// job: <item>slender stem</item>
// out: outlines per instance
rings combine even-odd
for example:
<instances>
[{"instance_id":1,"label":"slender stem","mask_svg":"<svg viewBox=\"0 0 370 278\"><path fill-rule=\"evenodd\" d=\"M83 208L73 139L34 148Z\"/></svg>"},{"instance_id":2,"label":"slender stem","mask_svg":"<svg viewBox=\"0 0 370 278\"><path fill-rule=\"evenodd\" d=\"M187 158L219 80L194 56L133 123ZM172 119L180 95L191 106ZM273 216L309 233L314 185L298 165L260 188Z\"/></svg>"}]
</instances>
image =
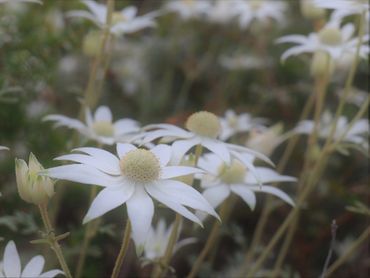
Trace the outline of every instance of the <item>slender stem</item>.
<instances>
[{"instance_id":1,"label":"slender stem","mask_svg":"<svg viewBox=\"0 0 370 278\"><path fill-rule=\"evenodd\" d=\"M320 274L320 278L325 278L327 269L329 265L332 255L335 244L336 236L336 232L338 227L335 220L333 220L331 226L331 241L328 254L326 259L325 262L323 270L321 276Z\"/></svg>"},{"instance_id":2,"label":"slender stem","mask_svg":"<svg viewBox=\"0 0 370 278\"><path fill-rule=\"evenodd\" d=\"M49 242L51 248L55 253L57 257L61 267L64 272L66 276L66 277L71 278L72 276L65 259L62 252L61 248L56 238L48 215L47 208L47 204L40 204L38 207L46 230L48 242Z\"/></svg>"},{"instance_id":3,"label":"slender stem","mask_svg":"<svg viewBox=\"0 0 370 278\"><path fill-rule=\"evenodd\" d=\"M131 224L129 220L128 220L126 224L121 247L118 255L115 262L114 268L112 273L111 278L117 278L119 275L123 262L129 246L130 241L131 229Z\"/></svg>"},{"instance_id":4,"label":"slender stem","mask_svg":"<svg viewBox=\"0 0 370 278\"><path fill-rule=\"evenodd\" d=\"M217 239L219 235L220 229L222 224L217 220L215 220L211 231L209 235L205 245L202 250L194 264L187 278L195 278L200 269L204 260L209 253ZM225 200L220 209L220 218L223 220L227 212L228 208L228 204L227 200Z\"/></svg>"},{"instance_id":5,"label":"slender stem","mask_svg":"<svg viewBox=\"0 0 370 278\"><path fill-rule=\"evenodd\" d=\"M344 254L331 265L328 269L325 274L325 277L328 277L334 273L338 268L340 266L348 259L349 259L356 249L360 247L363 242L368 239L370 231L370 225L357 239L356 241L352 243L352 244Z\"/></svg>"}]
</instances>

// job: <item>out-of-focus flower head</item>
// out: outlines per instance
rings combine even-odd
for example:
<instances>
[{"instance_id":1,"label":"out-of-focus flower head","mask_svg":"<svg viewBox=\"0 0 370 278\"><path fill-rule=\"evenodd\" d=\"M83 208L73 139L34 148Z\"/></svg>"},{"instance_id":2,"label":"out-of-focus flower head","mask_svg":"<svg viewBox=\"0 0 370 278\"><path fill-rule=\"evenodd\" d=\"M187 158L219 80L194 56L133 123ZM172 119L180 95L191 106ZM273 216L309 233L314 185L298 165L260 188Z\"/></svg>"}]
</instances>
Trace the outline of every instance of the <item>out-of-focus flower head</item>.
<instances>
[{"instance_id":1,"label":"out-of-focus flower head","mask_svg":"<svg viewBox=\"0 0 370 278\"><path fill-rule=\"evenodd\" d=\"M225 116L219 119L222 127L220 137L221 140L227 140L234 135L239 133L243 133L249 131L255 127L261 127L265 120L261 118L254 118L247 113L243 113L239 115L236 114L235 111L229 109L225 112Z\"/></svg>"},{"instance_id":2,"label":"out-of-focus flower head","mask_svg":"<svg viewBox=\"0 0 370 278\"><path fill-rule=\"evenodd\" d=\"M245 54L235 54L231 56L222 55L219 60L220 64L227 69L232 70L251 70L267 68L271 66L272 64L272 60L270 59L263 59L259 57L254 56Z\"/></svg>"},{"instance_id":3,"label":"out-of-focus flower head","mask_svg":"<svg viewBox=\"0 0 370 278\"><path fill-rule=\"evenodd\" d=\"M207 0L170 0L165 4L164 9L168 11L177 13L180 17L181 19L186 20L192 18L198 18L204 16L209 11L211 7L211 3Z\"/></svg>"},{"instance_id":4,"label":"out-of-focus flower head","mask_svg":"<svg viewBox=\"0 0 370 278\"><path fill-rule=\"evenodd\" d=\"M134 6L128 6L122 10L113 12L113 20L112 25L110 30L112 34L116 35L120 35L133 33L148 27L152 27L156 25L154 18L159 14L156 12L152 12L142 16L137 16L137 8ZM85 18L90 20L95 23L98 27L103 28L106 26L106 18L108 10L106 5L97 3L97 2L90 0L83 0L82 3L84 3L90 11L82 10L70 11L67 15L72 17L76 17Z\"/></svg>"},{"instance_id":5,"label":"out-of-focus flower head","mask_svg":"<svg viewBox=\"0 0 370 278\"><path fill-rule=\"evenodd\" d=\"M78 120L61 115L49 115L43 118L46 121L52 121L56 123L56 126L65 126L76 130L80 133L88 138L104 144L112 145L117 142L124 142L129 140L135 134L141 130L138 122L132 119L126 118L118 120L113 123L111 110L106 106L99 106L93 116L90 109L86 109L85 118L86 124Z\"/></svg>"},{"instance_id":6,"label":"out-of-focus flower head","mask_svg":"<svg viewBox=\"0 0 370 278\"><path fill-rule=\"evenodd\" d=\"M0 269L0 276L7 278L16 278L14 277L25 278L34 277L47 278L54 277L60 274L64 274L64 272L60 270L56 269L50 270L46 272L42 273L44 267L45 261L44 257L40 255L33 257L26 265L22 272L21 264L21 260L14 241L9 241L6 246L4 252L2 263L2 269Z\"/></svg>"},{"instance_id":7,"label":"out-of-focus flower head","mask_svg":"<svg viewBox=\"0 0 370 278\"><path fill-rule=\"evenodd\" d=\"M149 231L148 236L144 248L144 257L150 260L158 259L164 256L166 248L172 232L173 226L166 227L165 219L161 218L157 223L156 227L151 227ZM196 242L196 238L187 238L181 240L177 242L174 248L174 253L180 249L180 248L192 243Z\"/></svg>"},{"instance_id":8,"label":"out-of-focus flower head","mask_svg":"<svg viewBox=\"0 0 370 278\"><path fill-rule=\"evenodd\" d=\"M207 14L207 20L211 22L224 24L229 22L236 18L237 17L239 12L237 8L238 6L237 1L219 0L218 0L213 3L213 5L208 9Z\"/></svg>"},{"instance_id":9,"label":"out-of-focus flower head","mask_svg":"<svg viewBox=\"0 0 370 278\"><path fill-rule=\"evenodd\" d=\"M31 153L30 153L28 166L24 160L20 159L15 159L15 168L17 185L19 194L22 199L27 202L37 205L44 204L48 202L50 198L54 195L54 185L53 181L49 178L44 176L40 176L39 172L44 170L43 166L39 163L36 157Z\"/></svg>"},{"instance_id":10,"label":"out-of-focus flower head","mask_svg":"<svg viewBox=\"0 0 370 278\"><path fill-rule=\"evenodd\" d=\"M96 148L82 148L76 149L81 154L73 154L61 156L57 160L67 160L79 163L50 168L45 171L45 175L52 177L91 185L92 184L102 186L104 189L98 193L86 215L83 222L85 223L101 216L111 210L126 203L128 215L132 226L132 234L138 253L142 253L151 224L154 213L154 206L152 197L178 213L192 221L202 225L201 221L189 210L185 206L205 212L218 218L217 214L200 193L190 186L174 179L177 177L204 172L198 168L182 166L168 166L172 152L172 147L165 145L157 145L149 150L138 148L130 144L117 144L117 156L104 150Z\"/></svg>"}]
</instances>

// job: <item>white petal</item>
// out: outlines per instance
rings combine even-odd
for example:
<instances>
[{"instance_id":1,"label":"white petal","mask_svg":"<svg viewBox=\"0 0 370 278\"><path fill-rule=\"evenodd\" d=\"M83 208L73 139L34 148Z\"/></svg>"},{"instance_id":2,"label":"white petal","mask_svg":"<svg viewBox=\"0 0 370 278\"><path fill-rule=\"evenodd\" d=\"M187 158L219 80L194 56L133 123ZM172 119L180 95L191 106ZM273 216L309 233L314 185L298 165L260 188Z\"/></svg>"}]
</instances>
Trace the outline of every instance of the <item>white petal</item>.
<instances>
[{"instance_id":1,"label":"white petal","mask_svg":"<svg viewBox=\"0 0 370 278\"><path fill-rule=\"evenodd\" d=\"M218 156L224 161L228 164L230 163L230 155L229 151L224 143L220 141L212 139L204 139L202 143L205 148L206 148L217 155Z\"/></svg>"},{"instance_id":2,"label":"white petal","mask_svg":"<svg viewBox=\"0 0 370 278\"><path fill-rule=\"evenodd\" d=\"M125 19L126 18L130 19L134 18L137 13L137 8L134 6L130 6L128 7L127 7L121 11L121 12Z\"/></svg>"},{"instance_id":3,"label":"white petal","mask_svg":"<svg viewBox=\"0 0 370 278\"><path fill-rule=\"evenodd\" d=\"M216 176L220 173L219 172L220 167L225 163L219 157L212 153L208 153L204 155L203 154L200 158L199 157L198 166L206 171L206 172Z\"/></svg>"},{"instance_id":4,"label":"white petal","mask_svg":"<svg viewBox=\"0 0 370 278\"><path fill-rule=\"evenodd\" d=\"M309 47L305 45L301 45L303 46L296 46L292 47L284 52L281 57L281 60L284 61L289 57L293 55L296 55L307 52L313 52L313 51L312 47Z\"/></svg>"},{"instance_id":5,"label":"white petal","mask_svg":"<svg viewBox=\"0 0 370 278\"><path fill-rule=\"evenodd\" d=\"M230 194L230 190L228 186L224 185L219 185L211 187L208 188L202 193L204 197L212 206L212 207L217 208Z\"/></svg>"},{"instance_id":6,"label":"white petal","mask_svg":"<svg viewBox=\"0 0 370 278\"><path fill-rule=\"evenodd\" d=\"M231 185L231 190L242 198L252 210L254 210L256 203L256 198L254 193L250 189L249 190L247 185L239 184L241 185Z\"/></svg>"},{"instance_id":7,"label":"white petal","mask_svg":"<svg viewBox=\"0 0 370 278\"><path fill-rule=\"evenodd\" d=\"M200 143L200 140L197 138L191 138L193 139L188 139L176 141L172 144L172 157L171 162L176 165L178 165L185 154L194 146Z\"/></svg>"},{"instance_id":8,"label":"white petal","mask_svg":"<svg viewBox=\"0 0 370 278\"><path fill-rule=\"evenodd\" d=\"M33 257L27 264L24 269L21 275L21 277L38 277L41 273L43 269L45 262L44 257L40 255Z\"/></svg>"},{"instance_id":9,"label":"white petal","mask_svg":"<svg viewBox=\"0 0 370 278\"><path fill-rule=\"evenodd\" d=\"M169 197L173 201L182 205L206 212L211 215L219 219L218 215L214 209L202 195L196 190L190 186L186 184L179 181L171 180L162 180L153 185L156 189Z\"/></svg>"},{"instance_id":10,"label":"white petal","mask_svg":"<svg viewBox=\"0 0 370 278\"><path fill-rule=\"evenodd\" d=\"M121 177L113 177L102 172L93 167L87 165L79 164L73 164L69 165L65 165L47 169L39 173L41 175L46 175L53 178L62 180L66 180L85 184L98 185L106 187L115 185L121 181Z\"/></svg>"},{"instance_id":11,"label":"white petal","mask_svg":"<svg viewBox=\"0 0 370 278\"><path fill-rule=\"evenodd\" d=\"M258 186L248 186L250 189L256 192L260 192L269 193L278 197L292 206L294 206L294 201L285 193L281 190L277 188L271 186L263 185L262 187Z\"/></svg>"},{"instance_id":12,"label":"white petal","mask_svg":"<svg viewBox=\"0 0 370 278\"><path fill-rule=\"evenodd\" d=\"M85 217L84 218L83 223L86 223L125 203L132 196L134 192L135 187L130 184L125 184L117 188L106 188L99 192L92 203Z\"/></svg>"},{"instance_id":13,"label":"white petal","mask_svg":"<svg viewBox=\"0 0 370 278\"><path fill-rule=\"evenodd\" d=\"M204 171L200 169L192 167L182 166L167 166L162 169L161 178L163 179L167 179L182 176L198 173L204 173Z\"/></svg>"},{"instance_id":14,"label":"white petal","mask_svg":"<svg viewBox=\"0 0 370 278\"><path fill-rule=\"evenodd\" d=\"M154 207L152 199L148 195L145 191L143 187L139 186L135 187L135 192L132 196L127 202L127 209L129 218L131 222L132 228L132 236L135 242L136 249L141 251L144 246L147 236L151 226L151 222L153 217L154 211Z\"/></svg>"},{"instance_id":15,"label":"white petal","mask_svg":"<svg viewBox=\"0 0 370 278\"><path fill-rule=\"evenodd\" d=\"M116 156L109 152L102 149L89 147L84 147L80 148L77 148L72 151L77 151L85 153L90 155L97 159L101 159L102 160L107 164L111 164L111 165L119 163L119 161Z\"/></svg>"},{"instance_id":16,"label":"white petal","mask_svg":"<svg viewBox=\"0 0 370 278\"><path fill-rule=\"evenodd\" d=\"M43 121L52 121L56 122L55 125L56 127L63 126L64 126L81 131L85 129L86 127L81 121L74 119L61 115L56 115L52 114L54 115L49 115L43 118Z\"/></svg>"},{"instance_id":17,"label":"white petal","mask_svg":"<svg viewBox=\"0 0 370 278\"><path fill-rule=\"evenodd\" d=\"M203 227L203 226L200 220L191 212L180 204L172 200L172 198L162 192L163 191L158 190L156 186L152 185L147 185L145 188L148 193L154 198L160 202L178 213L192 221L199 224L199 225Z\"/></svg>"},{"instance_id":18,"label":"white petal","mask_svg":"<svg viewBox=\"0 0 370 278\"><path fill-rule=\"evenodd\" d=\"M50 270L44 273L39 276L41 278L52 278L58 275L58 274L62 274L64 275L66 274L62 271L57 269L52 269L54 270Z\"/></svg>"},{"instance_id":19,"label":"white petal","mask_svg":"<svg viewBox=\"0 0 370 278\"><path fill-rule=\"evenodd\" d=\"M290 43L303 44L307 43L307 37L302 35L288 35L286 36L285 36L278 38L275 42L279 44L280 43Z\"/></svg>"},{"instance_id":20,"label":"white petal","mask_svg":"<svg viewBox=\"0 0 370 278\"><path fill-rule=\"evenodd\" d=\"M5 274L6 277L19 277L21 273L21 264L19 255L15 245L14 241L9 241L5 248L3 260L3 270Z\"/></svg>"},{"instance_id":21,"label":"white petal","mask_svg":"<svg viewBox=\"0 0 370 278\"><path fill-rule=\"evenodd\" d=\"M135 132L138 132L140 129L138 122L134 120L130 119L123 119L116 121L114 124L115 135L118 136Z\"/></svg>"},{"instance_id":22,"label":"white petal","mask_svg":"<svg viewBox=\"0 0 370 278\"><path fill-rule=\"evenodd\" d=\"M113 175L118 175L121 173L119 165L119 162L117 158L114 159L117 160L113 163L107 163L104 159L100 158L96 158L88 155L76 154L68 154L70 155L65 155L55 158L55 160L66 160L70 161L77 162L94 167L106 173Z\"/></svg>"},{"instance_id":23,"label":"white petal","mask_svg":"<svg viewBox=\"0 0 370 278\"><path fill-rule=\"evenodd\" d=\"M116 150L117 148L117 154L120 159L124 156L129 152L133 150L137 149L134 145L130 144L127 144L117 143Z\"/></svg>"},{"instance_id":24,"label":"white petal","mask_svg":"<svg viewBox=\"0 0 370 278\"><path fill-rule=\"evenodd\" d=\"M295 182L297 179L293 177L281 175L275 171L269 168L263 167L257 167L256 169L259 178L262 183L281 182ZM256 178L250 175L247 175L246 180L247 183L257 183L257 182Z\"/></svg>"},{"instance_id":25,"label":"white petal","mask_svg":"<svg viewBox=\"0 0 370 278\"><path fill-rule=\"evenodd\" d=\"M167 145L161 144L160 144L149 150L159 159L161 167L167 165L170 160L172 152L171 147Z\"/></svg>"},{"instance_id":26,"label":"white petal","mask_svg":"<svg viewBox=\"0 0 370 278\"><path fill-rule=\"evenodd\" d=\"M106 106L99 106L95 112L94 119L96 121L112 122L112 114L110 109Z\"/></svg>"},{"instance_id":27,"label":"white petal","mask_svg":"<svg viewBox=\"0 0 370 278\"><path fill-rule=\"evenodd\" d=\"M101 23L105 23L107 10L106 6L95 2L95 1L88 0L84 0L83 2L91 11L97 18Z\"/></svg>"}]
</instances>

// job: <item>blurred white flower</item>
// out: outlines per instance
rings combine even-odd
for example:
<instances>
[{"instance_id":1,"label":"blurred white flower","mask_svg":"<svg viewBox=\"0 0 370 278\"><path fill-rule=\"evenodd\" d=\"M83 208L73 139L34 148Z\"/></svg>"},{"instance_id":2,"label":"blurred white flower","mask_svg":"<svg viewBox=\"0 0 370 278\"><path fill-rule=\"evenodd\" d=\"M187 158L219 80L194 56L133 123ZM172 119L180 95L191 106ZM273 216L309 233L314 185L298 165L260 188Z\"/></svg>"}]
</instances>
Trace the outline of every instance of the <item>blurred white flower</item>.
<instances>
[{"instance_id":1,"label":"blurred white flower","mask_svg":"<svg viewBox=\"0 0 370 278\"><path fill-rule=\"evenodd\" d=\"M52 121L56 123L56 126L65 126L76 130L80 133L88 138L104 144L112 145L117 142L123 142L127 141L141 129L138 122L132 119L126 118L118 120L113 123L112 120L112 114L110 110L107 106L101 106L96 109L94 117L89 109L86 109L85 118L86 124L85 124L78 120L61 115L56 115L54 114L44 117L43 121Z\"/></svg>"},{"instance_id":2,"label":"blurred white flower","mask_svg":"<svg viewBox=\"0 0 370 278\"><path fill-rule=\"evenodd\" d=\"M247 70L258 69L267 68L271 66L272 64L272 60L270 59L262 59L258 57L244 54L233 54L235 55L229 56L224 55L220 57L219 61L221 65L227 69L232 70Z\"/></svg>"},{"instance_id":3,"label":"blurred white flower","mask_svg":"<svg viewBox=\"0 0 370 278\"><path fill-rule=\"evenodd\" d=\"M238 1L236 0L232 1L226 0L218 0L213 3L213 4L207 11L207 17L205 18L211 22L224 24L227 23L236 18L239 12L237 8L238 6Z\"/></svg>"},{"instance_id":4,"label":"blurred white flower","mask_svg":"<svg viewBox=\"0 0 370 278\"><path fill-rule=\"evenodd\" d=\"M158 259L164 256L173 227L172 225L167 228L165 221L162 217L157 223L156 228L150 227L150 229L144 247L144 257L150 260ZM196 238L187 238L181 240L177 242L174 248L174 253L184 246L192 243L196 242Z\"/></svg>"},{"instance_id":5,"label":"blurred white flower","mask_svg":"<svg viewBox=\"0 0 370 278\"><path fill-rule=\"evenodd\" d=\"M152 12L142 16L137 16L137 8L134 6L129 6L118 12L113 12L113 16L111 29L111 33L115 35L120 35L133 33L148 27L152 27L156 25L154 18L159 14L155 12ZM79 17L88 19L94 22L98 27L103 28L106 24L107 6L96 2L91 0L83 0L82 3L84 3L90 11L80 10L72 11L68 12L67 16L75 17Z\"/></svg>"},{"instance_id":6,"label":"blurred white flower","mask_svg":"<svg viewBox=\"0 0 370 278\"><path fill-rule=\"evenodd\" d=\"M0 150L9 150L9 148L4 146L0 146Z\"/></svg>"},{"instance_id":7,"label":"blurred white flower","mask_svg":"<svg viewBox=\"0 0 370 278\"><path fill-rule=\"evenodd\" d=\"M14 241L9 241L5 247L3 259L2 264L2 269L0 269L0 277L13 278L19 277L20 278L28 278L33 277L48 278L57 276L59 274L64 274L62 270L55 269L42 273L44 267L45 261L44 257L40 255L33 257L26 265L22 272L21 264L21 260Z\"/></svg>"},{"instance_id":8,"label":"blurred white flower","mask_svg":"<svg viewBox=\"0 0 370 278\"><path fill-rule=\"evenodd\" d=\"M273 20L280 24L284 23L286 19L285 12L287 8L287 3L284 1L276 0L272 1L266 0L243 0L236 2L237 6L236 9L238 10L239 18L238 17L240 28L244 29L248 28L253 21L263 24L263 25Z\"/></svg>"},{"instance_id":9,"label":"blurred white flower","mask_svg":"<svg viewBox=\"0 0 370 278\"><path fill-rule=\"evenodd\" d=\"M191 18L195 18L203 16L207 13L211 7L210 1L206 0L170 0L165 4L164 9L168 11L177 13L180 17L182 19L186 20Z\"/></svg>"},{"instance_id":10,"label":"blurred white flower","mask_svg":"<svg viewBox=\"0 0 370 278\"><path fill-rule=\"evenodd\" d=\"M344 142L352 143L357 145L365 149L368 149L369 123L369 119L359 119L350 129L349 131L343 139ZM319 129L318 133L320 138L326 138L329 136L330 132L333 122L333 116L329 112L325 112L323 115L319 125ZM348 129L349 125L348 119L344 116L340 116L338 121L336 129L334 135L334 140L339 140L343 136L344 132ZM310 120L304 120L299 123L295 129L294 129L296 133L309 134L314 131L314 121Z\"/></svg>"},{"instance_id":11,"label":"blurred white flower","mask_svg":"<svg viewBox=\"0 0 370 278\"><path fill-rule=\"evenodd\" d=\"M253 118L249 113L243 113L238 115L232 110L230 109L225 112L225 116L220 119L221 126L221 130L220 139L225 141L236 134L246 132L250 130L255 127L261 127L265 120L261 118Z\"/></svg>"},{"instance_id":12,"label":"blurred white flower","mask_svg":"<svg viewBox=\"0 0 370 278\"><path fill-rule=\"evenodd\" d=\"M140 149L130 144L117 144L117 156L103 150L95 148L80 148L75 150L84 154L70 154L56 158L60 160L67 160L80 163L56 167L48 169L44 173L51 177L82 183L102 186L104 189L98 193L86 215L83 222L88 222L125 203L130 221L132 225L132 235L139 253L141 253L150 228L154 210L152 197L188 219L202 225L200 220L184 206L203 211L217 217L218 215L201 194L190 186L175 180L176 177L203 172L197 168L182 166L167 166L171 156L171 147L164 145L158 145L150 150Z\"/></svg>"},{"instance_id":13,"label":"blurred white flower","mask_svg":"<svg viewBox=\"0 0 370 278\"><path fill-rule=\"evenodd\" d=\"M370 94L366 91L363 91L356 88L352 88L346 100L346 101L355 105L359 107L365 102L369 95ZM344 91L342 88L339 92L338 90L337 93L338 97L343 97L344 93Z\"/></svg>"},{"instance_id":14,"label":"blurred white flower","mask_svg":"<svg viewBox=\"0 0 370 278\"><path fill-rule=\"evenodd\" d=\"M352 23L346 24L341 28L339 20L331 19L318 33L312 33L307 36L301 35L288 35L280 38L275 42L280 43L292 43L297 44L284 52L280 59L284 60L293 55L298 55L302 53L311 53L322 52L326 53L335 61L339 61L343 55L347 55L350 54L355 55L356 51L356 47L359 41L359 38L353 38L355 28ZM362 39L362 44L360 48L360 56L366 59L369 53L369 45L368 47L369 36L365 35Z\"/></svg>"},{"instance_id":15,"label":"blurred white flower","mask_svg":"<svg viewBox=\"0 0 370 278\"><path fill-rule=\"evenodd\" d=\"M140 143L143 144L147 143L159 138L167 139L172 141L176 140L172 145L173 150L172 163L178 164L187 152L194 146L200 145L218 156L228 164L231 160L232 152L238 152L239 150L235 151L234 145L226 143L218 139L221 133L221 124L219 118L212 113L205 111L201 111L195 113L188 117L185 125L188 131L171 124L152 124L143 128L149 131L139 135L136 139L141 139ZM255 151L240 147L245 151L258 156ZM260 154L259 158L265 160L269 159Z\"/></svg>"},{"instance_id":16,"label":"blurred white flower","mask_svg":"<svg viewBox=\"0 0 370 278\"><path fill-rule=\"evenodd\" d=\"M284 176L269 168L263 167L254 167L260 177L260 181L262 185L256 180L255 176L250 174L244 164L239 161L234 159L230 165L225 164L223 161L213 154L206 154L199 159L199 167L207 172L201 182L201 186L205 189L202 194L210 203L215 208L217 207L232 193L236 194L241 197L246 204L253 210L255 208L256 202L255 192L262 192L274 195L291 205L294 206L293 200L285 193L279 189L265 184L279 182L292 182L296 181L296 178L288 176ZM253 164L254 157L246 154L245 159L247 159Z\"/></svg>"}]
</instances>

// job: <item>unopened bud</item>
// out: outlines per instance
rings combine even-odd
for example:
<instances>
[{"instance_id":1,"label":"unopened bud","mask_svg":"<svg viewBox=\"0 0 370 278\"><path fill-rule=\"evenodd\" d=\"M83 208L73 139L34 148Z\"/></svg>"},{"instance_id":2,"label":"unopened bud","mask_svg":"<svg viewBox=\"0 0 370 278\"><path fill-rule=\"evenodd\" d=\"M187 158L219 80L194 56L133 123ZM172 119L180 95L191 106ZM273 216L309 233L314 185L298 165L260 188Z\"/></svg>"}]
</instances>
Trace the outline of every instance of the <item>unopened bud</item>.
<instances>
[{"instance_id":1,"label":"unopened bud","mask_svg":"<svg viewBox=\"0 0 370 278\"><path fill-rule=\"evenodd\" d=\"M40 171L44 170L44 169L35 156L31 153L29 157L29 162L28 166L24 160L20 159L15 159L15 168L17 185L19 194L22 199L27 202L37 205L47 203L50 198L54 195L54 185L51 179L47 177L38 175Z\"/></svg>"},{"instance_id":2,"label":"unopened bud","mask_svg":"<svg viewBox=\"0 0 370 278\"><path fill-rule=\"evenodd\" d=\"M324 17L325 15L325 10L321 8L316 6L312 0L301 0L300 3L301 12L304 17L308 19L319 19Z\"/></svg>"},{"instance_id":3,"label":"unopened bud","mask_svg":"<svg viewBox=\"0 0 370 278\"><path fill-rule=\"evenodd\" d=\"M331 76L333 72L334 68L334 63L332 58L326 53L322 51L316 51L313 55L310 72L311 70L311 75L315 77L319 77L325 75Z\"/></svg>"},{"instance_id":4,"label":"unopened bud","mask_svg":"<svg viewBox=\"0 0 370 278\"><path fill-rule=\"evenodd\" d=\"M98 55L99 54L102 37L102 33L99 31L90 31L83 39L83 41L82 50L84 54L90 57L94 57Z\"/></svg>"}]
</instances>

